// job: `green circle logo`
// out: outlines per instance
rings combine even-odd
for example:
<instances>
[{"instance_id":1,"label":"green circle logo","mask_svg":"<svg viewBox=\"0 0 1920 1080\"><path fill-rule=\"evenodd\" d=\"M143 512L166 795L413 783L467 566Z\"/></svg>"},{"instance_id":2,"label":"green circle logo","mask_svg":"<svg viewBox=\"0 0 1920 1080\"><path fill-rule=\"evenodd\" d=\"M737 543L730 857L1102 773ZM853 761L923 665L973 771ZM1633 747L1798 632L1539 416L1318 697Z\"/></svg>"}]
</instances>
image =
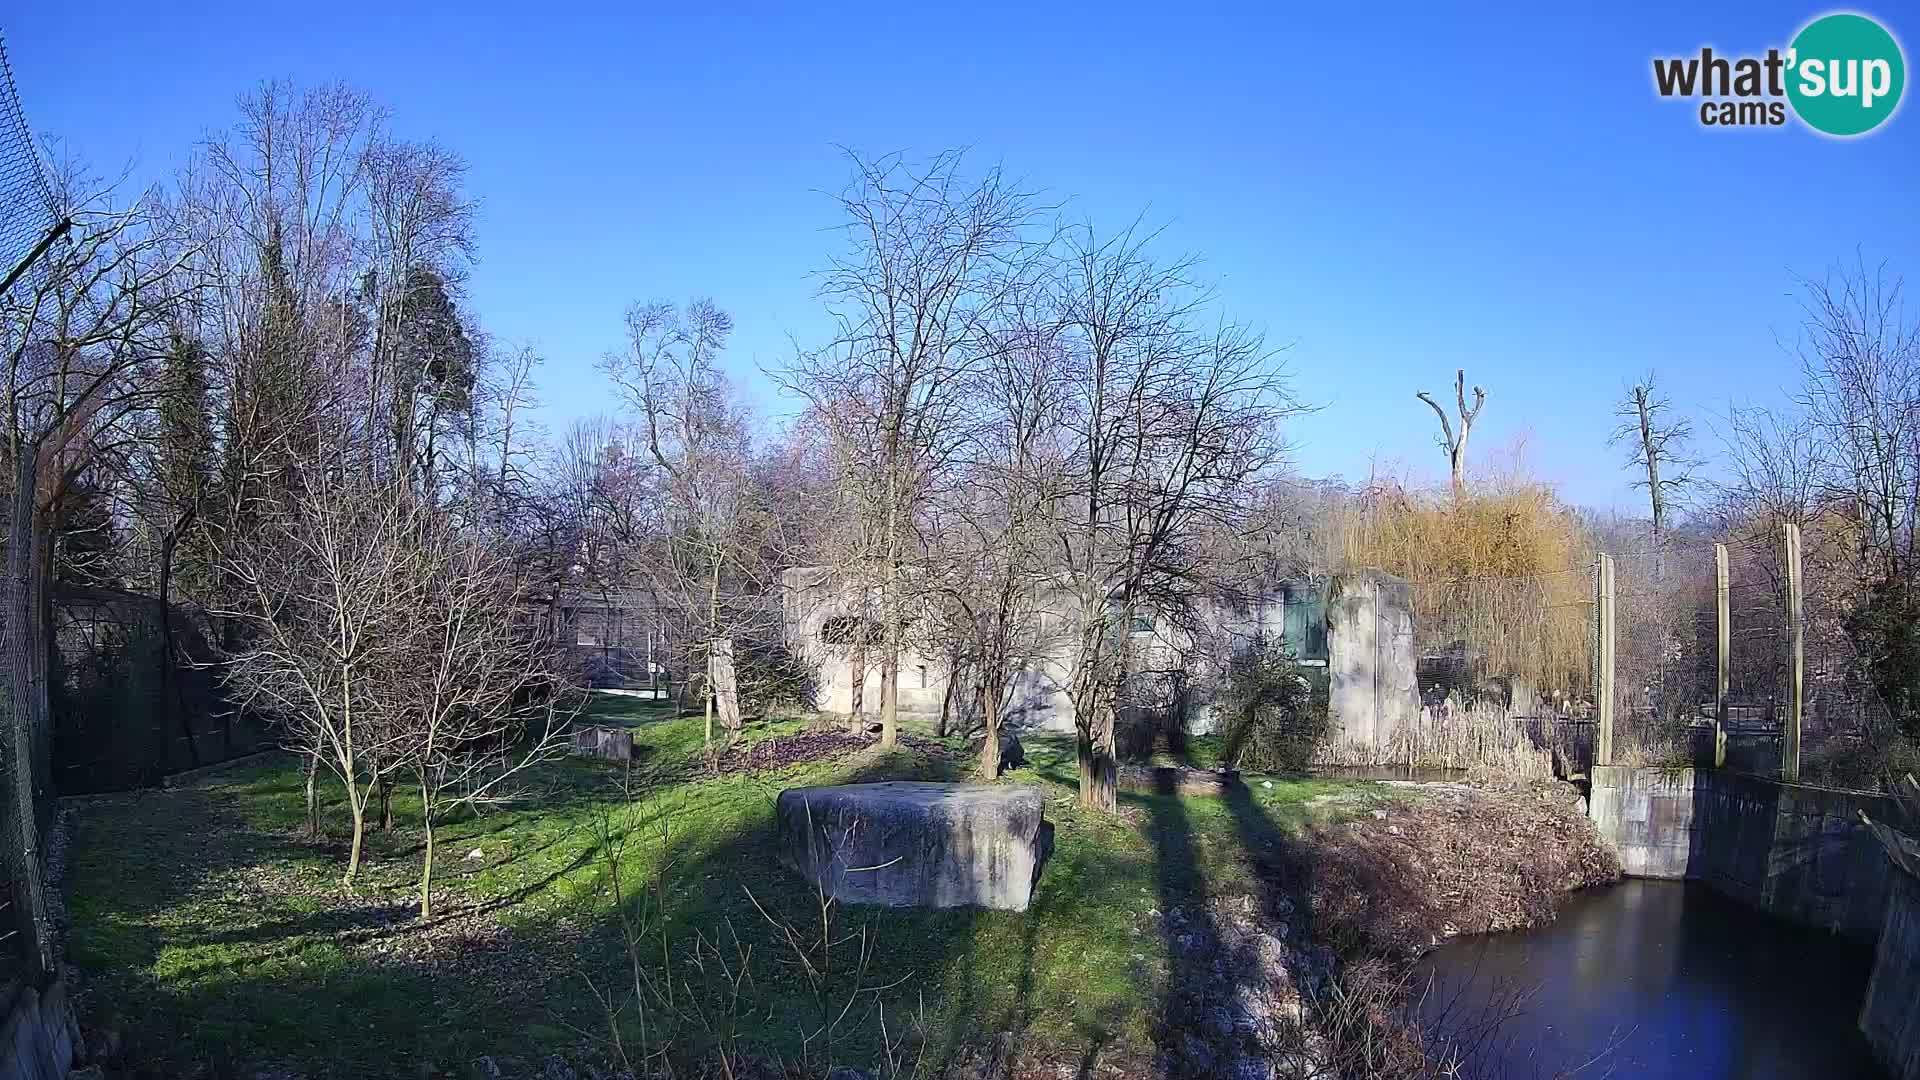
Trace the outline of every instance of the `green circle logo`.
<instances>
[{"instance_id":1,"label":"green circle logo","mask_svg":"<svg viewBox=\"0 0 1920 1080\"><path fill-rule=\"evenodd\" d=\"M1813 129L1832 136L1849 137L1871 131L1890 117L1898 106L1904 87L1905 63L1899 44L1889 32L1873 19L1853 13L1836 13L1816 19L1801 30L1791 43L1788 55L1789 72L1787 94L1795 113Z\"/></svg>"}]
</instances>

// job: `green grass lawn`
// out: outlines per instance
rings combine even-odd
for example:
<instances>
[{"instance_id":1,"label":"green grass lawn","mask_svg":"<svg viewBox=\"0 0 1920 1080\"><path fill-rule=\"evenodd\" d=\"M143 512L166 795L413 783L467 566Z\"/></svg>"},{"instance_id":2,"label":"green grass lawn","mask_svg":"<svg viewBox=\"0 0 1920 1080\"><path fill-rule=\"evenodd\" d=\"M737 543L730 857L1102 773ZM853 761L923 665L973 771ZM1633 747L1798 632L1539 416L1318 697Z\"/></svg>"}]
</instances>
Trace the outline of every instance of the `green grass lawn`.
<instances>
[{"instance_id":1,"label":"green grass lawn","mask_svg":"<svg viewBox=\"0 0 1920 1080\"><path fill-rule=\"evenodd\" d=\"M553 1053L604 1060L612 1051L607 1006L623 1004L633 985L612 891L612 864L630 901L643 881L660 879L678 1021L653 1011L644 1033L632 1007L617 1013L627 1047L669 1029L682 1047L737 1033L765 1053L821 1055L799 1037L819 1005L766 916L817 927L817 898L777 862L771 826L774 797L785 786L880 778L963 778L969 761L908 749L753 774L703 776L697 768L702 722L615 697L596 703L596 716L634 725L637 759L672 779L631 791L637 774L608 763L567 760L544 768L524 802L442 826L435 920L423 928L414 918L421 839L416 805L399 796L395 830L372 834L370 862L351 896L341 887L346 815L333 792L325 839L305 838L302 775L290 759L234 770L183 789L142 793L75 810L65 886L71 922L69 958L86 972L85 1022L115 1029L158 1076L207 1065L214 1076L273 1063L320 1075L464 1075L483 1053L511 1071ZM860 993L831 1058L871 1067L886 1036L923 1044L931 1061L977 1035L1015 1029L1068 1055L1098 1044L1145 1054L1168 959L1150 912L1205 897L1253 890L1250 849L1316 819L1354 811L1378 797L1368 787L1306 780L1257 784L1236 809L1214 798L1125 795L1120 817L1089 816L1074 805L1071 742L1028 739L1029 764L1007 778L1046 788L1056 845L1029 912L837 909L836 993L847 992L863 933L872 946ZM708 1009L720 991L714 956L685 962L698 941L717 942L731 969L747 971L729 1010ZM807 720L792 716L749 725L744 741L797 732ZM645 956L657 979L659 938Z\"/></svg>"}]
</instances>

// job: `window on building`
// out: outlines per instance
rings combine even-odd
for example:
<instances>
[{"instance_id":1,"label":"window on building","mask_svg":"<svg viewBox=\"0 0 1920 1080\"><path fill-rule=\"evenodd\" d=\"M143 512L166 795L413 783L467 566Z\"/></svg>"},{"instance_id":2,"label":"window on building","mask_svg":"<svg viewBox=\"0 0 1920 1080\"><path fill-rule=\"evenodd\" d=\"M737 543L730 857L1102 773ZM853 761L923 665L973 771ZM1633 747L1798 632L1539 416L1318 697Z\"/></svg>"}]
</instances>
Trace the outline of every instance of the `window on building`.
<instances>
[{"instance_id":1,"label":"window on building","mask_svg":"<svg viewBox=\"0 0 1920 1080\"><path fill-rule=\"evenodd\" d=\"M1327 623L1327 593L1325 585L1294 584L1284 588L1283 640L1287 649L1300 660L1308 662L1325 662L1328 658Z\"/></svg>"},{"instance_id":2,"label":"window on building","mask_svg":"<svg viewBox=\"0 0 1920 1080\"><path fill-rule=\"evenodd\" d=\"M928 670L927 665L922 664L918 666L919 680L919 689L925 689L928 687Z\"/></svg>"},{"instance_id":3,"label":"window on building","mask_svg":"<svg viewBox=\"0 0 1920 1080\"><path fill-rule=\"evenodd\" d=\"M1156 623L1153 617L1145 615L1135 615L1132 620L1131 629L1132 633L1152 633L1156 628Z\"/></svg>"}]
</instances>

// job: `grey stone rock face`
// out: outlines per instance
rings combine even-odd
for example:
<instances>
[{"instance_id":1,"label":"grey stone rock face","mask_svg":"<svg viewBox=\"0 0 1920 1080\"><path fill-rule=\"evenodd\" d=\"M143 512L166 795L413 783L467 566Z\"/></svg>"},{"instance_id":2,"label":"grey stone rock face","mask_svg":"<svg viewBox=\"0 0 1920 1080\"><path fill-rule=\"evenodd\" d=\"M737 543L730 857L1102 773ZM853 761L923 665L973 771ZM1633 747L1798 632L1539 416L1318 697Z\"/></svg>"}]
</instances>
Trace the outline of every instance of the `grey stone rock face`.
<instances>
[{"instance_id":1,"label":"grey stone rock face","mask_svg":"<svg viewBox=\"0 0 1920 1080\"><path fill-rule=\"evenodd\" d=\"M1044 820L1044 795L1030 786L896 782L787 789L779 796L776 813L782 861L841 902L920 907L977 906L1025 911L1051 846L1053 826Z\"/></svg>"}]
</instances>

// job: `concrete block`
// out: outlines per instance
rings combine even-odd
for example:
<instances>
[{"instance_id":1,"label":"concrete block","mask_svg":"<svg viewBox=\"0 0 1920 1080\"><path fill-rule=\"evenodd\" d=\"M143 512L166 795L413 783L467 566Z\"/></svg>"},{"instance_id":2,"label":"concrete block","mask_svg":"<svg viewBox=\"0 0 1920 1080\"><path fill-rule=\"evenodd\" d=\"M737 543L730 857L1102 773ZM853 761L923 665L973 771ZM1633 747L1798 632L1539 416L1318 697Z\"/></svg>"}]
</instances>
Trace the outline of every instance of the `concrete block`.
<instances>
[{"instance_id":1,"label":"concrete block","mask_svg":"<svg viewBox=\"0 0 1920 1080\"><path fill-rule=\"evenodd\" d=\"M1051 847L1052 825L1044 820L1044 796L1039 789L1025 786L896 782L787 789L779 795L776 813L783 862L840 901L898 906L943 907L971 905L1025 911Z\"/></svg>"}]
</instances>

